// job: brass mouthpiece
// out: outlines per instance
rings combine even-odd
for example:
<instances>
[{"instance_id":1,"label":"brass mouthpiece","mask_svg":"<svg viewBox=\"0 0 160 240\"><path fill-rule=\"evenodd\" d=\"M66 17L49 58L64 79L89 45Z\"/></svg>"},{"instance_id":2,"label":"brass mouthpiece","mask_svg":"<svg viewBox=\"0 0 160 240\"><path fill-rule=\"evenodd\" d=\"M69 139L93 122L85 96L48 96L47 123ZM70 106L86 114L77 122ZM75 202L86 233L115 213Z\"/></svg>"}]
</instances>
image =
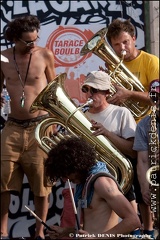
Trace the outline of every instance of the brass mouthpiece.
<instances>
[{"instance_id":1,"label":"brass mouthpiece","mask_svg":"<svg viewBox=\"0 0 160 240\"><path fill-rule=\"evenodd\" d=\"M124 50L122 50L121 53L122 56L125 56L126 55L126 51Z\"/></svg>"},{"instance_id":2,"label":"brass mouthpiece","mask_svg":"<svg viewBox=\"0 0 160 240\"><path fill-rule=\"evenodd\" d=\"M87 102L83 104L82 107L89 106L93 104L93 100L90 98L87 99L89 100L85 101Z\"/></svg>"}]
</instances>

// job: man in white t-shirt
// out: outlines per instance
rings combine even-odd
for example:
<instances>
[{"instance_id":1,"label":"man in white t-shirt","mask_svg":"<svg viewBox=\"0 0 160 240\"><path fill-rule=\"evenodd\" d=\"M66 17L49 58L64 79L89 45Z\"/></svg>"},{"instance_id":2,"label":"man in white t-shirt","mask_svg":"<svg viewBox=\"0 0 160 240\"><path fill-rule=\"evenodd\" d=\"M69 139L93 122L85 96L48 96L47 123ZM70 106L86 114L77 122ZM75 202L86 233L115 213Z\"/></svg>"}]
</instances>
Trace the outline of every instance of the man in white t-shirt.
<instances>
[{"instance_id":1,"label":"man in white t-shirt","mask_svg":"<svg viewBox=\"0 0 160 240\"><path fill-rule=\"evenodd\" d=\"M93 103L89 107L89 108L85 113L90 120L92 124L92 129L94 129L93 135L95 136L102 135L109 139L124 155L132 161L136 158L136 151L133 150L133 145L135 133L136 125L134 118L131 113L127 108L107 103L107 99L110 94L111 81L109 76L106 72L102 71L91 71L87 76L82 86L82 90L86 95L86 99L92 99ZM137 213L137 204L136 204L134 191L132 186L125 196L128 199ZM140 235L140 229L134 231L133 234Z\"/></svg>"},{"instance_id":2,"label":"man in white t-shirt","mask_svg":"<svg viewBox=\"0 0 160 240\"><path fill-rule=\"evenodd\" d=\"M131 113L127 108L107 103L107 98L110 94L110 88L111 84L109 75L102 71L93 71L88 74L82 87L82 91L86 94L86 98L89 98L93 100L93 102L85 113L92 123L95 130L93 134L94 136L103 135L107 137L122 153L128 157L135 158L137 153L132 149L135 135L136 123Z\"/></svg>"}]
</instances>

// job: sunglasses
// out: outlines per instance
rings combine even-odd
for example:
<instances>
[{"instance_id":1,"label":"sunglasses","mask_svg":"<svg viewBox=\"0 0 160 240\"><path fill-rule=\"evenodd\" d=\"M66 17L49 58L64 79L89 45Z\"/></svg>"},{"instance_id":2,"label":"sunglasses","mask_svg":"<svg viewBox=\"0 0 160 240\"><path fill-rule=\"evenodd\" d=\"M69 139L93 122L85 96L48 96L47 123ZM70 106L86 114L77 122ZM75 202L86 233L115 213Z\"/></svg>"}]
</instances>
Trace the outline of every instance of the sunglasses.
<instances>
[{"instance_id":1,"label":"sunglasses","mask_svg":"<svg viewBox=\"0 0 160 240\"><path fill-rule=\"evenodd\" d=\"M94 94L101 91L103 90L96 89L92 87L88 88L90 87L84 86L82 88L82 92L87 93L90 91L91 94Z\"/></svg>"},{"instance_id":2,"label":"sunglasses","mask_svg":"<svg viewBox=\"0 0 160 240\"><path fill-rule=\"evenodd\" d=\"M19 38L19 40L27 46L31 46L33 44L38 41L39 37L37 37L36 40L32 41L24 41L23 39Z\"/></svg>"},{"instance_id":3,"label":"sunglasses","mask_svg":"<svg viewBox=\"0 0 160 240\"><path fill-rule=\"evenodd\" d=\"M159 100L160 96L160 94L156 92L150 92L150 95L149 95L151 99L153 102L157 102Z\"/></svg>"}]
</instances>

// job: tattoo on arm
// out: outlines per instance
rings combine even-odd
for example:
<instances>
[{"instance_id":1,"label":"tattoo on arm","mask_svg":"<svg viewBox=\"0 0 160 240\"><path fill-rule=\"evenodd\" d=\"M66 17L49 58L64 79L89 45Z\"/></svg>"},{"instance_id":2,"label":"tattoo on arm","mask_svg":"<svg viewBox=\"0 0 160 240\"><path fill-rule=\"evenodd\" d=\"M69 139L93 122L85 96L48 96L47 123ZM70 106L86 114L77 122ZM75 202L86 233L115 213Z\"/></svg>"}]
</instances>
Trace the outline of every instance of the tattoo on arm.
<instances>
[{"instance_id":1,"label":"tattoo on arm","mask_svg":"<svg viewBox=\"0 0 160 240\"><path fill-rule=\"evenodd\" d=\"M109 193L114 192L115 189L113 187L109 187L108 189L107 187L107 192Z\"/></svg>"}]
</instances>

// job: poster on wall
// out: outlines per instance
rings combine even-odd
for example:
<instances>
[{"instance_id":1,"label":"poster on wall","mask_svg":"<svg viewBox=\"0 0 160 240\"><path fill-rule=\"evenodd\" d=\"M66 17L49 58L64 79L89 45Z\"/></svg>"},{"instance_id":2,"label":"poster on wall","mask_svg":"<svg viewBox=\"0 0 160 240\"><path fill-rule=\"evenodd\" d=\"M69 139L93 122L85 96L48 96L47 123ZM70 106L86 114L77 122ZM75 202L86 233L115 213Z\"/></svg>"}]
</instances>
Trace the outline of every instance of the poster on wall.
<instances>
[{"instance_id":1,"label":"poster on wall","mask_svg":"<svg viewBox=\"0 0 160 240\"><path fill-rule=\"evenodd\" d=\"M89 53L83 56L80 55L80 51L85 44L96 32L110 24L112 20L117 18L128 19L130 18L136 29L136 33L137 39L136 44L138 49L145 49L144 30L144 15L143 11L144 7L144 1L22 1L9 1L1 0L1 50L12 47L10 43L5 40L4 34L8 21L20 16L31 14L35 15L40 19L41 27L39 34L40 38L38 44L40 46L49 48L54 53L55 59L56 74L67 73L67 77L65 83L65 91L69 94L70 98L74 100L77 105L83 104L86 100L81 90L81 86L83 83L85 76L91 71L98 70L100 66L104 67L105 65L103 60L98 57L93 53ZM10 207L9 220L9 225L10 237L28 237L32 235L35 227L35 221L34 217L30 215L23 205L29 206L34 211L33 197L26 178L24 178L23 188L20 197L12 196ZM62 191L64 187L64 184L59 182L53 189L50 200L50 204L47 219L47 225L59 224L60 220L60 216L63 208L63 204Z\"/></svg>"},{"instance_id":2,"label":"poster on wall","mask_svg":"<svg viewBox=\"0 0 160 240\"><path fill-rule=\"evenodd\" d=\"M48 37L46 43L46 47L54 52L55 59L55 63L56 71L58 74L63 72L67 73L67 77L65 83L65 90L78 106L85 102L86 100L82 91L81 92L81 87L83 83L85 77L90 71L94 70L98 70L100 65L104 64L101 59L98 59L94 54L90 62L89 60L92 54L93 53L89 53L83 56L81 56L80 52L85 43L95 34L93 33L98 31L100 27L102 28L106 26L105 24L98 26L90 25L85 25L63 26L57 26L56 30L51 32ZM51 29L53 29L53 24L51 24Z\"/></svg>"}]
</instances>

